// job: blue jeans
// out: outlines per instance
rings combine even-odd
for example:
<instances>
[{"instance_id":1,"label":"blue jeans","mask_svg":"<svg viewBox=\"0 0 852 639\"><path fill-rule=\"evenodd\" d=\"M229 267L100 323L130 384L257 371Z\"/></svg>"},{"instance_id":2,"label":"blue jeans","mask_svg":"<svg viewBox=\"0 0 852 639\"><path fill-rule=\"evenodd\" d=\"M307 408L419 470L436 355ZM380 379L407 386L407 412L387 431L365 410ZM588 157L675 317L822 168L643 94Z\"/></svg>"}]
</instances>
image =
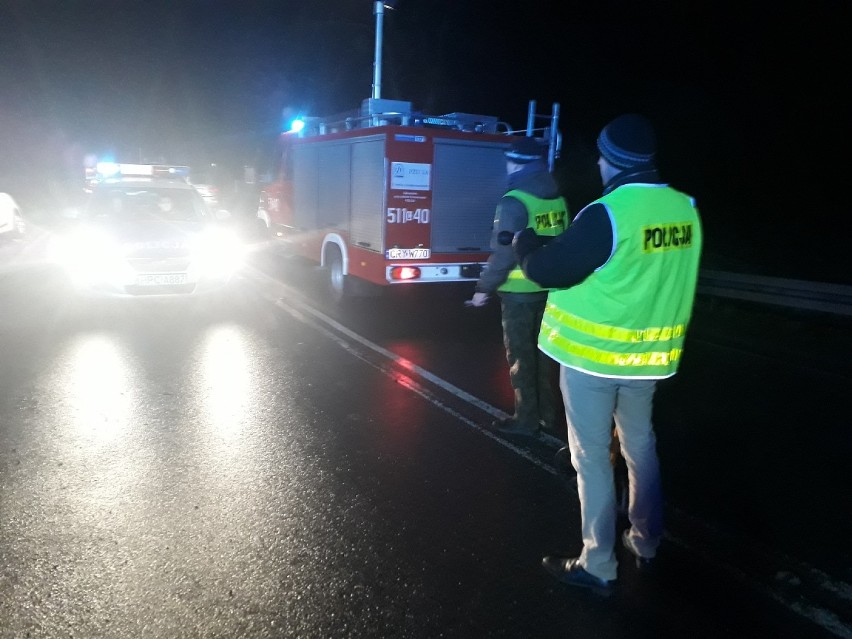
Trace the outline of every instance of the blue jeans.
<instances>
[{"instance_id":1,"label":"blue jeans","mask_svg":"<svg viewBox=\"0 0 852 639\"><path fill-rule=\"evenodd\" d=\"M572 465L576 471L581 513L583 547L579 563L590 573L602 579L613 580L617 578L617 563L615 552L617 509L613 470L610 455L613 421L618 435L622 454L628 468L629 490L628 518L631 524L628 534L633 545L643 557L654 557L662 536L663 506L659 466L652 422L653 398L658 380L609 378L595 376L575 369L560 366L560 387L565 404L568 440Z\"/></svg>"}]
</instances>

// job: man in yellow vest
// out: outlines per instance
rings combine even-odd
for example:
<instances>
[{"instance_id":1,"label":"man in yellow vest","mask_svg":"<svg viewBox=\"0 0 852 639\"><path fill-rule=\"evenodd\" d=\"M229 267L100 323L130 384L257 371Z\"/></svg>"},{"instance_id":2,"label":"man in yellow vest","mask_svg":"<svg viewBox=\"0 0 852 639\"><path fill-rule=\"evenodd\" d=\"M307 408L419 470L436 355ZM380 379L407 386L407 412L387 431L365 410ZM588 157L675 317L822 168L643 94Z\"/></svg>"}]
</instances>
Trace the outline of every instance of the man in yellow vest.
<instances>
[{"instance_id":1,"label":"man in yellow vest","mask_svg":"<svg viewBox=\"0 0 852 639\"><path fill-rule=\"evenodd\" d=\"M508 190L498 203L492 228L491 253L486 268L477 283L473 297L465 304L481 307L496 293L500 298L504 342L514 396L514 414L509 418L495 421L492 426L504 435L536 436L541 428L552 429L556 418L556 402L551 380L555 373L552 360L537 349L538 333L547 297L546 291L526 278L517 264L512 246L514 235L525 228L531 228L539 236L551 238L564 231L569 222L567 204L559 194L557 183L548 170L546 160L547 146L534 137L519 137L505 153L508 178Z\"/></svg>"},{"instance_id":2,"label":"man in yellow vest","mask_svg":"<svg viewBox=\"0 0 852 639\"><path fill-rule=\"evenodd\" d=\"M693 199L662 182L655 167L656 137L650 121L638 114L623 114L606 125L598 137L599 167L604 185L604 195L584 208L564 233L542 246L531 230L521 231L514 240L515 253L527 277L550 291L537 346L560 364L560 386L566 409L568 446L577 476L583 544L579 557L545 556L542 567L563 583L609 594L617 577L616 542L617 509L610 450L613 420L629 477L628 526L621 539L641 570L651 566L663 534L663 500L652 418L653 398L658 380L675 375L682 357L685 334L692 312L702 246L701 222Z\"/></svg>"}]
</instances>

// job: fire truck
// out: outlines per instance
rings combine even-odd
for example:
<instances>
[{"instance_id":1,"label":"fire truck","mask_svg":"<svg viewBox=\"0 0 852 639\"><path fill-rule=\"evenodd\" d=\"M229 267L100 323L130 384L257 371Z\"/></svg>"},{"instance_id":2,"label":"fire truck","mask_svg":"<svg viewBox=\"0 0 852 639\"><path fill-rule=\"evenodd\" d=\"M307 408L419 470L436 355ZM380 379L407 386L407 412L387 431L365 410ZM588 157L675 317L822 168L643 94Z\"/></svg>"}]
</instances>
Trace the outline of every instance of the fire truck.
<instances>
[{"instance_id":1,"label":"fire truck","mask_svg":"<svg viewBox=\"0 0 852 639\"><path fill-rule=\"evenodd\" d=\"M357 112L324 118L305 119L303 128L296 127L278 136L271 179L261 190L257 215L287 252L307 259L324 268L330 296L337 302L354 297L379 293L389 287L476 281L487 263L495 207L507 187L504 152L518 134L534 137L546 147L551 170L562 143L558 128L559 104L554 104L550 115L537 114L535 100L529 103L526 129L514 130L496 117L457 112L431 116L415 111L409 101L367 98Z\"/></svg>"}]
</instances>

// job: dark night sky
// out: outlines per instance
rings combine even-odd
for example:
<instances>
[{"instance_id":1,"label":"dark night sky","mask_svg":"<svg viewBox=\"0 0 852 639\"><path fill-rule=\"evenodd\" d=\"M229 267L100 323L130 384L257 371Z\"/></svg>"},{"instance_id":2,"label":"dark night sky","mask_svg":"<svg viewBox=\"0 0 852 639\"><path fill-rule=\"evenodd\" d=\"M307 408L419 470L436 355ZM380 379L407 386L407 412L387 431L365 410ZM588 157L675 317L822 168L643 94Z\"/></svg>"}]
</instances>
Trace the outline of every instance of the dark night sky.
<instances>
[{"instance_id":1,"label":"dark night sky","mask_svg":"<svg viewBox=\"0 0 852 639\"><path fill-rule=\"evenodd\" d=\"M474 0L398 0L396 9L385 14L381 97L411 101L417 109L436 114L458 111L493 115L518 127L524 126L528 101L535 98L541 113L560 103L563 152L556 171L575 210L597 194L594 139L601 126L622 111L642 111L656 123L661 145L659 160L666 180L697 197L705 222L707 253L746 263L765 274L852 284L844 221L848 207L844 196L849 106L847 73L838 71L848 51L849 4L846 0L776 3L691 0L518 2ZM356 108L372 91L375 26L371 0L286 1L246 0L0 0L0 188L16 193L76 164L85 152L113 153L120 159L161 156L172 162L254 163L262 144L273 136L285 107L325 115Z\"/></svg>"}]
</instances>

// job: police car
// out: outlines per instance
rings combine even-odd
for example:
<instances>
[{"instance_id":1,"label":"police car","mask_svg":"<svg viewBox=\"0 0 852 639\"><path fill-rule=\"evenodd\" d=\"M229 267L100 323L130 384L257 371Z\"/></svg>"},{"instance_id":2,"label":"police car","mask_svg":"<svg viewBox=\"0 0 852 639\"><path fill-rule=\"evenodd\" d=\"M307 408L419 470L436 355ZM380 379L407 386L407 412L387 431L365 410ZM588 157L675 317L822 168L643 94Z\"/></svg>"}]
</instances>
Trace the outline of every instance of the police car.
<instances>
[{"instance_id":1,"label":"police car","mask_svg":"<svg viewBox=\"0 0 852 639\"><path fill-rule=\"evenodd\" d=\"M188 168L162 165L105 164L98 167L98 178L92 186L86 205L77 213L54 247L54 257L61 263L75 289L82 293L127 297L144 296L195 295L222 289L234 276L242 264L243 248L239 237L227 223L227 213L212 211L198 192L186 179Z\"/></svg>"}]
</instances>

